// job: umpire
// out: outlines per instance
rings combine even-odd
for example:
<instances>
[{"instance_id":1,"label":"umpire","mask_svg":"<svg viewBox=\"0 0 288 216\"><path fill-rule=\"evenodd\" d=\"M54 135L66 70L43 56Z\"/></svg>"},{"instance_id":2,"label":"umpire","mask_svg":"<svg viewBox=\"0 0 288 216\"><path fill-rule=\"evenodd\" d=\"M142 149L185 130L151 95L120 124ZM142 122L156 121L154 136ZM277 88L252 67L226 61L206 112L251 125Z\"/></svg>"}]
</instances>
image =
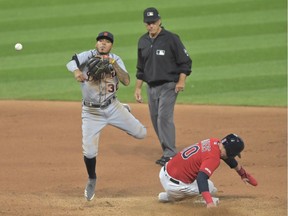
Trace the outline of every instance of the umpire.
<instances>
[{"instance_id":1,"label":"umpire","mask_svg":"<svg viewBox=\"0 0 288 216\"><path fill-rule=\"evenodd\" d=\"M168 31L162 27L161 18L156 8L151 7L144 10L144 21L147 31L148 32L141 36L138 42L138 53L135 91L134 95L137 102L142 103L142 95L141 91L143 82L147 82L147 91L149 108L151 120L155 131L157 135L163 151L162 157L155 162L163 167L177 152L175 145L175 141L174 108L178 93L184 90L186 78L191 73L192 61L178 35Z\"/></svg>"}]
</instances>

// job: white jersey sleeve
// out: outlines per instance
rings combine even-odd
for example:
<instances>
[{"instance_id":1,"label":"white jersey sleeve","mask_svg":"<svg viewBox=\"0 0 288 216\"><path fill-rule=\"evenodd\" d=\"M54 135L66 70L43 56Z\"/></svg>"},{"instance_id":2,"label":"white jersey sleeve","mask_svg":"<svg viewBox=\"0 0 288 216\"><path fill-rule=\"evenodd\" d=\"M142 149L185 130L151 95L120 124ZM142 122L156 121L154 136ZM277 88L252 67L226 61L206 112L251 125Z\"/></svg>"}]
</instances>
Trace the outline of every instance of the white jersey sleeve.
<instances>
[{"instance_id":1,"label":"white jersey sleeve","mask_svg":"<svg viewBox=\"0 0 288 216\"><path fill-rule=\"evenodd\" d=\"M70 72L74 72L77 68L78 69L82 70L85 66L86 62L94 55L96 54L96 51L94 50L88 50L90 51L85 51L78 54L76 54L72 57L71 61L68 62L66 66L67 68Z\"/></svg>"}]
</instances>

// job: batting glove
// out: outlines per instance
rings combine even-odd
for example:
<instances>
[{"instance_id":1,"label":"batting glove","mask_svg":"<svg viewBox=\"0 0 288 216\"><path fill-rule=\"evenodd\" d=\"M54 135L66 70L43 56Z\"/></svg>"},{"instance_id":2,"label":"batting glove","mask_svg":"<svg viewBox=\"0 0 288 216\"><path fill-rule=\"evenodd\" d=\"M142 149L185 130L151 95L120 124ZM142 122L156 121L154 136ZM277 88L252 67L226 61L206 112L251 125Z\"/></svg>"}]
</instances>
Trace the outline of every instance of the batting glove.
<instances>
[{"instance_id":1,"label":"batting glove","mask_svg":"<svg viewBox=\"0 0 288 216\"><path fill-rule=\"evenodd\" d=\"M241 167L241 169L236 172L240 175L240 176L242 180L246 183L248 183L254 186L257 186L258 184L255 178L250 175L250 174L245 171L243 167Z\"/></svg>"}]
</instances>

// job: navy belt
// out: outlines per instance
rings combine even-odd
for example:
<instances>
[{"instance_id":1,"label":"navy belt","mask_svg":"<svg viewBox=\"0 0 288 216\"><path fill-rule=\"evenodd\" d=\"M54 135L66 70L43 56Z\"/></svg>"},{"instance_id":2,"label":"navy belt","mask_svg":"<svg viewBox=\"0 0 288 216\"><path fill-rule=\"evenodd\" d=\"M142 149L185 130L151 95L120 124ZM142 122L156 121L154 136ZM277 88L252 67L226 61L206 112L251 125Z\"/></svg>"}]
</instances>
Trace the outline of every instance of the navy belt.
<instances>
[{"instance_id":1,"label":"navy belt","mask_svg":"<svg viewBox=\"0 0 288 216\"><path fill-rule=\"evenodd\" d=\"M169 179L169 180L174 183L179 185L181 183L179 181L174 179L171 177ZM164 171L166 171L166 167L164 165ZM166 173L168 174L168 172ZM169 176L168 176L168 177L169 177Z\"/></svg>"},{"instance_id":2,"label":"navy belt","mask_svg":"<svg viewBox=\"0 0 288 216\"><path fill-rule=\"evenodd\" d=\"M83 101L83 104L88 107L99 108L104 109L108 107L116 97L117 96L113 96L113 97L108 100L107 100L104 102L100 104L95 104L91 102L89 102Z\"/></svg>"}]
</instances>

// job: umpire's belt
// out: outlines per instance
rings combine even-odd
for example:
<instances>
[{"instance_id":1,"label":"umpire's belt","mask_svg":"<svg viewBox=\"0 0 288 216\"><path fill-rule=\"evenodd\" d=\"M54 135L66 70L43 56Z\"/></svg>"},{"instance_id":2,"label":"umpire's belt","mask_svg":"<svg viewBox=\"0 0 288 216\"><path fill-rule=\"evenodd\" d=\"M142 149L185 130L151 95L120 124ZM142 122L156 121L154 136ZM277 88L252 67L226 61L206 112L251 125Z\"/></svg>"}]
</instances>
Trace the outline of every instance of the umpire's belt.
<instances>
[{"instance_id":1,"label":"umpire's belt","mask_svg":"<svg viewBox=\"0 0 288 216\"><path fill-rule=\"evenodd\" d=\"M170 176L166 170L166 168L164 165L163 169L164 167L164 171L167 175L170 181L174 183L179 185L180 183L178 180L174 179Z\"/></svg>"},{"instance_id":2,"label":"umpire's belt","mask_svg":"<svg viewBox=\"0 0 288 216\"><path fill-rule=\"evenodd\" d=\"M113 96L113 97L107 100L100 104L95 104L95 103L83 101L83 104L88 107L99 108L104 109L108 107L116 97L117 96Z\"/></svg>"}]
</instances>

